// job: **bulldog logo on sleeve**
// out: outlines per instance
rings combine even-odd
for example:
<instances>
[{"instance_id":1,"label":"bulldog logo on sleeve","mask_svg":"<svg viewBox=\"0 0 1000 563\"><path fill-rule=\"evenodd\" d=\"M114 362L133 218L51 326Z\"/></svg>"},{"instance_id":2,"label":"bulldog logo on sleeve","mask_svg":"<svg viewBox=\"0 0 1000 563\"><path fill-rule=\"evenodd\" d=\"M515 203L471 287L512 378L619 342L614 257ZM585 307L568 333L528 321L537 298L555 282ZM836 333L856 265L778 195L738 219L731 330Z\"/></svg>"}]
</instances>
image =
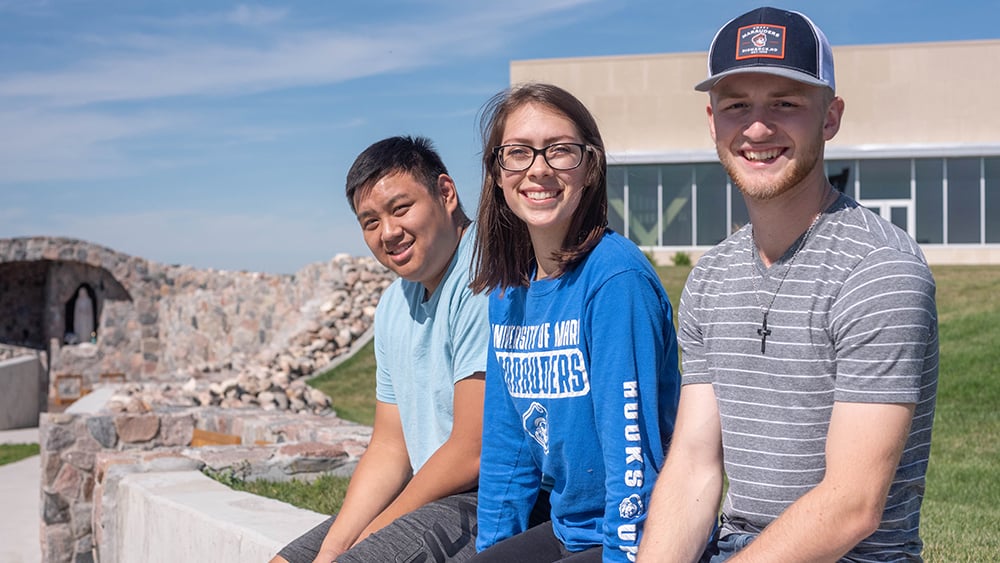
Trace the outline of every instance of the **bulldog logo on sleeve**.
<instances>
[{"instance_id":1,"label":"bulldog logo on sleeve","mask_svg":"<svg viewBox=\"0 0 1000 563\"><path fill-rule=\"evenodd\" d=\"M548 429L547 410L537 402L532 402L527 411L522 415L523 429L530 435L541 445L545 454L548 454L548 438L549 434Z\"/></svg>"}]
</instances>

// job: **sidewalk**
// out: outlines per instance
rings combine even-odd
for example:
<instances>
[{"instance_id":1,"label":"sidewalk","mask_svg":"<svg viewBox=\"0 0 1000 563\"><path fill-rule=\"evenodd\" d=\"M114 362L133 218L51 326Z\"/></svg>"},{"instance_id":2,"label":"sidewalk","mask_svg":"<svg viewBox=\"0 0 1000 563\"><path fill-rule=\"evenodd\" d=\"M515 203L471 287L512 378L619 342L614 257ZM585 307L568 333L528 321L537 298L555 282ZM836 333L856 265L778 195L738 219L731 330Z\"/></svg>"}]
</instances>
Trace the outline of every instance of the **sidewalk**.
<instances>
[{"instance_id":1,"label":"sidewalk","mask_svg":"<svg viewBox=\"0 0 1000 563\"><path fill-rule=\"evenodd\" d=\"M4 430L0 431L0 444L29 443L39 443L39 429L37 428L26 428L10 430Z\"/></svg>"},{"instance_id":2,"label":"sidewalk","mask_svg":"<svg viewBox=\"0 0 1000 563\"><path fill-rule=\"evenodd\" d=\"M40 456L34 456L17 462L0 466L0 548L0 563L39 563L41 559L40 537L39 533L40 521ZM38 443L38 428L0 431L0 443Z\"/></svg>"}]
</instances>

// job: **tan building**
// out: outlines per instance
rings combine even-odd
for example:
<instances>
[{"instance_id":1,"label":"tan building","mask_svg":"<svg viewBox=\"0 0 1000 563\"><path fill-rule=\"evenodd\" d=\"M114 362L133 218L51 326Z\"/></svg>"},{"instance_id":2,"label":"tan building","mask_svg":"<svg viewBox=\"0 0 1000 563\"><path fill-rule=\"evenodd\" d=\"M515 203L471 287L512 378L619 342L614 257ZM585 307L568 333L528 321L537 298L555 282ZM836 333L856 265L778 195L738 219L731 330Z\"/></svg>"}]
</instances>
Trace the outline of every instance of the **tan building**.
<instances>
[{"instance_id":1,"label":"tan building","mask_svg":"<svg viewBox=\"0 0 1000 563\"><path fill-rule=\"evenodd\" d=\"M932 263L1000 263L1000 114L995 99L1000 87L1000 40L834 47L838 93L847 103L842 129L826 147L826 170L836 184L860 202L906 230L919 242ZM744 202L717 160L707 127L707 95L692 88L707 75L707 52L606 57L513 61L510 68L511 84L534 80L557 84L576 94L596 115L609 153L609 217L611 226L662 258L682 250L696 256L748 220Z\"/></svg>"}]
</instances>

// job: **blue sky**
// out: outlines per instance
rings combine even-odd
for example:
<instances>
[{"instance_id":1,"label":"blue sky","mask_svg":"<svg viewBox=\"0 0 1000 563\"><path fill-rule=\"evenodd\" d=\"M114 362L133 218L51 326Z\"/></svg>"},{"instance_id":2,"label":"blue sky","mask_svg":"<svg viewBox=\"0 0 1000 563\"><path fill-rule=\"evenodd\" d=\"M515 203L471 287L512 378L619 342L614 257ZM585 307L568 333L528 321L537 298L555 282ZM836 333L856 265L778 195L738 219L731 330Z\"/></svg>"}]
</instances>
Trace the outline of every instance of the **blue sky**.
<instances>
[{"instance_id":1,"label":"blue sky","mask_svg":"<svg viewBox=\"0 0 1000 563\"><path fill-rule=\"evenodd\" d=\"M466 208L474 210L480 182L477 112L488 98L509 84L509 60L559 57L705 51L718 26L761 3L744 1L448 0L261 2L102 0L0 0L0 238L43 235L79 238L158 262L208 268L288 273L341 252L367 254L359 229L342 194L345 174L357 153L376 140L395 134L425 135L433 139L457 182ZM771 5L805 11L839 45L998 38L999 0L931 1L843 0L838 2L788 1Z\"/></svg>"}]
</instances>

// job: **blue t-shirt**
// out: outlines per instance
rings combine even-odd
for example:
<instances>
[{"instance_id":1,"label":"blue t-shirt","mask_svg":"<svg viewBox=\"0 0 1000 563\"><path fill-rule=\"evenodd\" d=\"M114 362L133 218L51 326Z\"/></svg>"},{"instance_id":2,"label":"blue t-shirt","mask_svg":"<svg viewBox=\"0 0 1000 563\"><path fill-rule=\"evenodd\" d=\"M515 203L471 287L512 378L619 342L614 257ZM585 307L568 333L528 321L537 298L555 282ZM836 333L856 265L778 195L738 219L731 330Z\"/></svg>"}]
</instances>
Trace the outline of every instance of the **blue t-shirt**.
<instances>
[{"instance_id":1,"label":"blue t-shirt","mask_svg":"<svg viewBox=\"0 0 1000 563\"><path fill-rule=\"evenodd\" d=\"M453 421L454 384L476 372L485 371L488 336L488 300L486 296L473 294L469 288L471 260L476 230L474 223L465 231L445 276L433 294L426 301L424 285L399 278L393 282L380 299L375 317L376 398L380 401L397 405L411 465L415 474L450 435Z\"/></svg>"},{"instance_id":2,"label":"blue t-shirt","mask_svg":"<svg viewBox=\"0 0 1000 563\"><path fill-rule=\"evenodd\" d=\"M554 533L571 552L604 545L604 561L627 561L637 551L654 481L660 470L673 428L680 382L671 306L657 274L634 244L610 230L582 262L558 278L535 281L529 286L494 291L490 298L491 337L487 368L483 448L481 456L477 548L481 550L526 529L530 512L540 488L550 491L551 513Z\"/></svg>"}]
</instances>

